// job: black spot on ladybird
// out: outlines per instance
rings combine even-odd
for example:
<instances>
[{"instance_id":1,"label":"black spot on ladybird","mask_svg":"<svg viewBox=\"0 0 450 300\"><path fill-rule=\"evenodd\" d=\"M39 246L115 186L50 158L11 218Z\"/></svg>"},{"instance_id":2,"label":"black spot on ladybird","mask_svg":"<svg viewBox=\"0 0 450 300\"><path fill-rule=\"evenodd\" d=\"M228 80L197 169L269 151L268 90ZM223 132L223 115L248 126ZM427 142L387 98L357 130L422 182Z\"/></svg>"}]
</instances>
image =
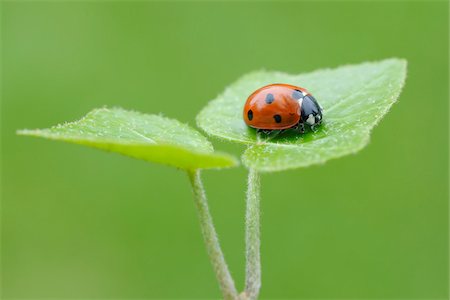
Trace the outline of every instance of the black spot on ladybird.
<instances>
[{"instance_id":1,"label":"black spot on ladybird","mask_svg":"<svg viewBox=\"0 0 450 300\"><path fill-rule=\"evenodd\" d=\"M273 117L276 123L280 123L282 119L280 115L276 114L278 115L274 115Z\"/></svg>"},{"instance_id":2,"label":"black spot on ladybird","mask_svg":"<svg viewBox=\"0 0 450 300\"><path fill-rule=\"evenodd\" d=\"M268 105L269 104L273 103L275 99L274 100L274 95L270 93L266 95L265 101Z\"/></svg>"},{"instance_id":3,"label":"black spot on ladybird","mask_svg":"<svg viewBox=\"0 0 450 300\"><path fill-rule=\"evenodd\" d=\"M253 118L253 114L252 110L249 110L247 114L249 120L251 121Z\"/></svg>"},{"instance_id":4,"label":"black spot on ladybird","mask_svg":"<svg viewBox=\"0 0 450 300\"><path fill-rule=\"evenodd\" d=\"M297 100L303 97L303 95L301 91L299 90L294 90L292 94L292 98L296 100Z\"/></svg>"}]
</instances>

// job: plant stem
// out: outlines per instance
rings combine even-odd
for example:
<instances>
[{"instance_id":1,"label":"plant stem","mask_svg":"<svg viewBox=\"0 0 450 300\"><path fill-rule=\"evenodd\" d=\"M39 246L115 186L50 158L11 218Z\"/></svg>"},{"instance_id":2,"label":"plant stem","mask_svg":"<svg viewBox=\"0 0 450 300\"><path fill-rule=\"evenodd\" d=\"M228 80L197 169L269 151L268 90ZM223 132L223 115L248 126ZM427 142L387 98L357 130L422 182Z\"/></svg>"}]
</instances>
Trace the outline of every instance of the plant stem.
<instances>
[{"instance_id":1,"label":"plant stem","mask_svg":"<svg viewBox=\"0 0 450 300\"><path fill-rule=\"evenodd\" d=\"M188 172L194 195L195 203L200 221L201 229L204 239L209 257L211 262L221 289L224 299L229 300L234 300L238 298L238 294L233 280L227 266L217 235L208 206L206 195L201 179L199 170L193 170Z\"/></svg>"},{"instance_id":2,"label":"plant stem","mask_svg":"<svg viewBox=\"0 0 450 300\"><path fill-rule=\"evenodd\" d=\"M253 169L249 169L248 180L247 200L246 205L246 277L245 290L243 294L242 293L240 298L252 300L257 299L261 285L261 273L260 250L260 178L258 172Z\"/></svg>"}]
</instances>

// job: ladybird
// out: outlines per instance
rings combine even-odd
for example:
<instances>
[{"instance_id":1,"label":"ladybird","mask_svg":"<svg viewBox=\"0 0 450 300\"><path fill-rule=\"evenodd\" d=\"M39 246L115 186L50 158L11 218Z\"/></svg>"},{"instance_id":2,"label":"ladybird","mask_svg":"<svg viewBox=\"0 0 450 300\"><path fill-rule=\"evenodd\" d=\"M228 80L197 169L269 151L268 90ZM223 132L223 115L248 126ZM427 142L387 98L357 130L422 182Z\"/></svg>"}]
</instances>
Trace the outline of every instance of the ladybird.
<instances>
[{"instance_id":1,"label":"ladybird","mask_svg":"<svg viewBox=\"0 0 450 300\"><path fill-rule=\"evenodd\" d=\"M306 124L313 130L322 123L322 114L323 110L314 97L304 88L288 84L271 84L260 88L251 94L246 101L243 112L243 117L246 124L251 127L262 131L269 132L275 130L298 129L303 133Z\"/></svg>"}]
</instances>

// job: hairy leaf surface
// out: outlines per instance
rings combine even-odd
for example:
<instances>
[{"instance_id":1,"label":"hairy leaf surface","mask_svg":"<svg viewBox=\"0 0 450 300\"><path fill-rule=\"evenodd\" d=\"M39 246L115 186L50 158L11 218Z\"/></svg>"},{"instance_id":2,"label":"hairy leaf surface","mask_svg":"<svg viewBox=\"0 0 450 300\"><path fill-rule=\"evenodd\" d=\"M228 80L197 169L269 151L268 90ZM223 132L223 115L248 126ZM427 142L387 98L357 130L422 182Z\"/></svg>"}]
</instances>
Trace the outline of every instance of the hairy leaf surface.
<instances>
[{"instance_id":1,"label":"hairy leaf surface","mask_svg":"<svg viewBox=\"0 0 450 300\"><path fill-rule=\"evenodd\" d=\"M115 108L111 109L103 108L91 111L79 121L58 125L48 129L24 130L19 131L18 134L40 137L88 146L129 156L151 162L159 163L189 170L204 168L215 168L230 167L237 164L236 159L227 154L214 152L212 145L204 136L187 125L176 120L156 115L152 115Z\"/></svg>"},{"instance_id":2,"label":"hairy leaf surface","mask_svg":"<svg viewBox=\"0 0 450 300\"><path fill-rule=\"evenodd\" d=\"M262 171L277 171L308 166L314 164L323 163L330 159L336 158L359 151L368 143L371 131L387 112L399 96L406 77L406 61L401 59L388 59L382 61L343 66L335 69L324 69L305 74L293 75L280 72L260 71L247 74L231 85L220 95L209 103L197 116L197 125L210 135L235 142L249 144L243 156L243 161L246 166ZM287 83L307 88L324 108L323 116L324 122L316 132L308 131L303 134L288 132L274 138L268 138L263 135L257 135L255 129L249 128L243 121L243 107L247 97L255 90L270 83Z\"/></svg>"}]
</instances>

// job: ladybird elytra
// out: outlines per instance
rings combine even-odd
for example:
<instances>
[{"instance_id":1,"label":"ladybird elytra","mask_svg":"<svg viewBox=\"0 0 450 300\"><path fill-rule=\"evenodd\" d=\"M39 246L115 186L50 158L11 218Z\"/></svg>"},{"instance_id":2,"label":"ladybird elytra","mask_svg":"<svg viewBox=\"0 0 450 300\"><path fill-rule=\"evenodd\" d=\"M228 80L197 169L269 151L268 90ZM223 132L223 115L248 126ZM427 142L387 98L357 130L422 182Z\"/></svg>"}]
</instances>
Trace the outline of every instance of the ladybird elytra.
<instances>
[{"instance_id":1,"label":"ladybird elytra","mask_svg":"<svg viewBox=\"0 0 450 300\"><path fill-rule=\"evenodd\" d=\"M243 115L244 120L247 125L253 128L264 130L283 130L299 126L303 128L305 124L313 128L322 122L322 109L313 96L304 88L293 85L280 83L278 84L272 84L261 87L249 96L244 106Z\"/></svg>"}]
</instances>

